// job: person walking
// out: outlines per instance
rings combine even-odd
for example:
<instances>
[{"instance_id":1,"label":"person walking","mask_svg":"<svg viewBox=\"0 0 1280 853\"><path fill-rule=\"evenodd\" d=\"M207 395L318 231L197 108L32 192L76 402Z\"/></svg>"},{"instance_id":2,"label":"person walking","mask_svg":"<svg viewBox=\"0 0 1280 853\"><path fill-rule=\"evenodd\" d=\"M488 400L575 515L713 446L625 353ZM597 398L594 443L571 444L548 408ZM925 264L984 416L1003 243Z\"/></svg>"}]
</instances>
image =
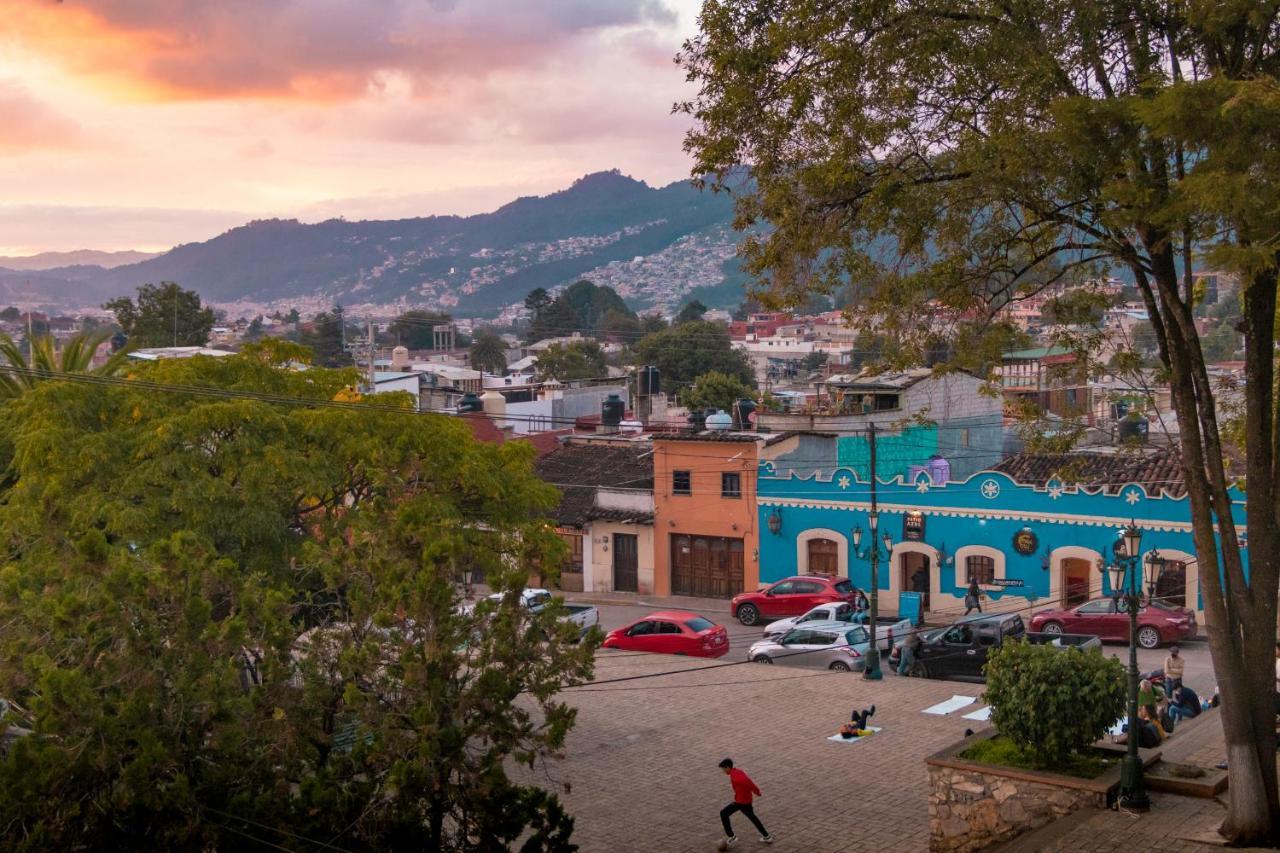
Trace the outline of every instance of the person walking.
<instances>
[{"instance_id":1,"label":"person walking","mask_svg":"<svg viewBox=\"0 0 1280 853\"><path fill-rule=\"evenodd\" d=\"M720 849L725 849L737 843L737 839L733 831L730 819L735 812L741 812L746 816L760 834L762 843L772 843L773 839L755 813L753 806L753 796L762 796L761 791L746 773L740 769L735 768L732 759L726 757L718 765L729 778L734 794L734 801L719 811L726 838Z\"/></svg>"},{"instance_id":2,"label":"person walking","mask_svg":"<svg viewBox=\"0 0 1280 853\"><path fill-rule=\"evenodd\" d=\"M981 591L975 578L971 577L964 600L966 608L965 616L969 615L971 611L975 610L979 613L982 613L980 602Z\"/></svg>"},{"instance_id":3,"label":"person walking","mask_svg":"<svg viewBox=\"0 0 1280 853\"><path fill-rule=\"evenodd\" d=\"M908 675L915 660L916 655L922 644L918 629L913 627L901 646L899 663L897 673L903 676Z\"/></svg>"},{"instance_id":4,"label":"person walking","mask_svg":"<svg viewBox=\"0 0 1280 853\"><path fill-rule=\"evenodd\" d=\"M1171 695L1175 689L1181 686L1185 668L1185 659L1181 658L1179 646L1174 644L1169 647L1169 654L1165 659L1163 668L1164 678L1164 687L1166 694Z\"/></svg>"}]
</instances>

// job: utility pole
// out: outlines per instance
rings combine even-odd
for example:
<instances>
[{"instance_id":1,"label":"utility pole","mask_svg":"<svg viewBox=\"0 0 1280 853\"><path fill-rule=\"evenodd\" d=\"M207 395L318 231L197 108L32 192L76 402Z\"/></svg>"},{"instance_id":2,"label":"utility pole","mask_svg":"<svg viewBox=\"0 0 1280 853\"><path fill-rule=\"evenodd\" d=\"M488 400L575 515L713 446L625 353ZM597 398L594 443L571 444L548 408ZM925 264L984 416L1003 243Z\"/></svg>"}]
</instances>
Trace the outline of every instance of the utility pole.
<instances>
[{"instance_id":1,"label":"utility pole","mask_svg":"<svg viewBox=\"0 0 1280 853\"><path fill-rule=\"evenodd\" d=\"M178 345L178 310L179 286L175 283L173 284L174 296L174 332L173 345L176 349Z\"/></svg>"},{"instance_id":2,"label":"utility pole","mask_svg":"<svg viewBox=\"0 0 1280 853\"><path fill-rule=\"evenodd\" d=\"M373 394L376 390L375 351L374 321L371 315L368 318L368 374L369 390Z\"/></svg>"},{"instance_id":3,"label":"utility pole","mask_svg":"<svg viewBox=\"0 0 1280 853\"><path fill-rule=\"evenodd\" d=\"M868 625L870 642L864 669L864 680L880 680L882 676L877 632L878 616L878 578L879 556L877 488L876 457L876 425L872 421L868 426L870 477L870 508L868 520L870 531L869 553L870 558L871 578L870 612Z\"/></svg>"}]
</instances>

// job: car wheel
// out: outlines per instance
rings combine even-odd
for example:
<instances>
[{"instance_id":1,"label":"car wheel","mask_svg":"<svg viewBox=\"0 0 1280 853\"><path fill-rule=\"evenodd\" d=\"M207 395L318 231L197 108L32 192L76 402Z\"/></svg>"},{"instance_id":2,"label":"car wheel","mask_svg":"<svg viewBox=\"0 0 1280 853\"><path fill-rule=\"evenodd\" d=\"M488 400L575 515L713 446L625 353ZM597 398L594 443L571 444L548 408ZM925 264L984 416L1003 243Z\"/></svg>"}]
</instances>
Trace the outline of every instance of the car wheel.
<instances>
[{"instance_id":1,"label":"car wheel","mask_svg":"<svg viewBox=\"0 0 1280 853\"><path fill-rule=\"evenodd\" d=\"M850 666L846 663L839 661L837 661L832 663L829 667L830 671L843 672L850 672L851 670Z\"/></svg>"},{"instance_id":2,"label":"car wheel","mask_svg":"<svg viewBox=\"0 0 1280 853\"><path fill-rule=\"evenodd\" d=\"M1145 649L1153 649L1159 647L1161 643L1161 638L1158 630L1153 627L1147 626L1139 629L1137 636L1138 645Z\"/></svg>"},{"instance_id":3,"label":"car wheel","mask_svg":"<svg viewBox=\"0 0 1280 853\"><path fill-rule=\"evenodd\" d=\"M751 604L743 604L736 611L736 617L742 625L751 626L757 624L760 618L760 614L757 607Z\"/></svg>"},{"instance_id":4,"label":"car wheel","mask_svg":"<svg viewBox=\"0 0 1280 853\"><path fill-rule=\"evenodd\" d=\"M913 662L908 672L910 676L921 678L930 678L927 665L918 660Z\"/></svg>"},{"instance_id":5,"label":"car wheel","mask_svg":"<svg viewBox=\"0 0 1280 853\"><path fill-rule=\"evenodd\" d=\"M759 654L752 658L752 661L756 663L769 664L773 664L773 660L768 656L763 654Z\"/></svg>"},{"instance_id":6,"label":"car wheel","mask_svg":"<svg viewBox=\"0 0 1280 853\"><path fill-rule=\"evenodd\" d=\"M1050 635L1063 635L1063 626L1057 622L1050 621L1045 623L1041 628L1042 633Z\"/></svg>"}]
</instances>

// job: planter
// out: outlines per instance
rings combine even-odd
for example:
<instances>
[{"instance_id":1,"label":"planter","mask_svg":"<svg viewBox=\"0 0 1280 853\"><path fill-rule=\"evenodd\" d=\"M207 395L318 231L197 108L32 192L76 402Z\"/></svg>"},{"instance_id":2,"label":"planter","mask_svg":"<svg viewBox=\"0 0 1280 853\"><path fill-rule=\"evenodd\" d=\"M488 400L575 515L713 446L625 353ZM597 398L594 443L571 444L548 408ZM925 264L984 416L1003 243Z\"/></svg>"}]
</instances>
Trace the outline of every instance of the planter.
<instances>
[{"instance_id":1,"label":"planter","mask_svg":"<svg viewBox=\"0 0 1280 853\"><path fill-rule=\"evenodd\" d=\"M1008 840L1085 807L1105 808L1119 786L1120 768L1117 764L1093 779L1087 779L1050 772L983 764L956 757L975 743L995 737L997 733L993 726L974 734L926 759L929 773L930 850L942 853L966 853ZM1160 753L1155 750L1139 750L1145 766L1159 760Z\"/></svg>"}]
</instances>

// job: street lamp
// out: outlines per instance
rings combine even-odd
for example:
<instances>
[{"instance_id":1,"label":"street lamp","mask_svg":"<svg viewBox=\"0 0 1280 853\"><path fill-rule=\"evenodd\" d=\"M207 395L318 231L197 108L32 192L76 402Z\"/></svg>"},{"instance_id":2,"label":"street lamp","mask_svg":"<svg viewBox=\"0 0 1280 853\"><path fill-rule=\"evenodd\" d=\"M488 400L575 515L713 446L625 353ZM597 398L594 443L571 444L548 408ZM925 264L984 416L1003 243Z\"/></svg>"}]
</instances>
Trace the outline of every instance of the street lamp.
<instances>
[{"instance_id":1,"label":"street lamp","mask_svg":"<svg viewBox=\"0 0 1280 853\"><path fill-rule=\"evenodd\" d=\"M1147 811L1151 806L1145 786L1143 765L1138 753L1138 701L1139 673L1137 659L1137 615L1143 603L1140 553L1142 532L1132 521L1112 546L1113 562L1109 565L1099 567L1110 575L1112 594L1118 599L1123 599L1129 618L1128 724L1127 749L1121 768L1120 801L1133 811ZM1154 570L1155 562L1147 559L1146 563L1148 574Z\"/></svg>"},{"instance_id":2,"label":"street lamp","mask_svg":"<svg viewBox=\"0 0 1280 853\"><path fill-rule=\"evenodd\" d=\"M871 512L868 518L870 530L870 541L868 547L864 550L860 548L862 532L860 527L855 527L852 533L855 556L859 559L866 559L870 560L871 578L870 610L868 625L868 632L870 640L863 673L864 679L871 680L878 680L882 679L876 627L878 619L878 570L880 558L880 541L877 541L878 512ZM886 563L889 559L892 551L892 539L889 533L885 532L882 537Z\"/></svg>"}]
</instances>

